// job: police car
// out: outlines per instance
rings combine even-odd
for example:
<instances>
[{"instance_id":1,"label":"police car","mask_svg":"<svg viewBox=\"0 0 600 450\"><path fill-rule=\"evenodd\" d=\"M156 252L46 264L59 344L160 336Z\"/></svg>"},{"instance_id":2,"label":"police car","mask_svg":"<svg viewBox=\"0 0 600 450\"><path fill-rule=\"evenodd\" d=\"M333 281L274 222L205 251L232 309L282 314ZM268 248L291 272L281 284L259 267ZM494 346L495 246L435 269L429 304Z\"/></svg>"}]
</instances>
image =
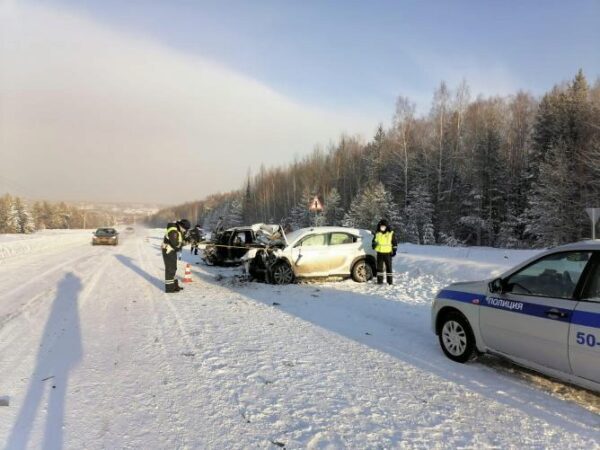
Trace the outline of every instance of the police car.
<instances>
[{"instance_id":1,"label":"police car","mask_svg":"<svg viewBox=\"0 0 600 450\"><path fill-rule=\"evenodd\" d=\"M446 356L457 362L465 362L478 352L490 352L507 358L518 364L548 375L595 391L600 392L600 241L587 241L554 248L526 261L495 279L476 282L453 283L439 292L432 305L432 327Z\"/></svg>"}]
</instances>

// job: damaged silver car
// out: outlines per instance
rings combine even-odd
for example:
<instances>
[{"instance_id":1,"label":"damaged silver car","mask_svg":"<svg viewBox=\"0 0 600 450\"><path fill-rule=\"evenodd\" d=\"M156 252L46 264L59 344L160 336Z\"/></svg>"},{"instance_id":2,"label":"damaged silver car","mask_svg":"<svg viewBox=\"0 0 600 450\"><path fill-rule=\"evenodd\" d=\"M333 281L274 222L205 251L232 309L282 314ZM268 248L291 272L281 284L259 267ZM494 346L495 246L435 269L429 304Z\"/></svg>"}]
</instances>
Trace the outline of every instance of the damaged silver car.
<instances>
[{"instance_id":1,"label":"damaged silver car","mask_svg":"<svg viewBox=\"0 0 600 450\"><path fill-rule=\"evenodd\" d=\"M368 282L376 271L376 254L371 245L373 237L371 231L342 227L316 227L297 230L288 234L281 232L281 237L274 238L271 236L264 248L250 249L242 259L246 273L251 279L276 284L288 284L300 279L337 277L350 278L357 282Z\"/></svg>"}]
</instances>

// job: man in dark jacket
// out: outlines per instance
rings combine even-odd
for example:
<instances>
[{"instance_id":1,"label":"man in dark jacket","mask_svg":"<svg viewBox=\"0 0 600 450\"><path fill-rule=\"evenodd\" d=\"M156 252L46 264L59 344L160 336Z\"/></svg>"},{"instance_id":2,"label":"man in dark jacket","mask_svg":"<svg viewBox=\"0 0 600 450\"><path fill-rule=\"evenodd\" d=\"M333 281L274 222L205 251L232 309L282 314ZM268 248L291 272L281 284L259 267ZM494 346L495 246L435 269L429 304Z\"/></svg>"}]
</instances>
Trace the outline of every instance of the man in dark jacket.
<instances>
[{"instance_id":1,"label":"man in dark jacket","mask_svg":"<svg viewBox=\"0 0 600 450\"><path fill-rule=\"evenodd\" d=\"M393 285L392 258L396 255L397 249L397 240L394 232L390 227L388 222L385 218L379 221L372 243L372 247L377 253L377 280L378 284L383 284L383 278L386 274L387 284Z\"/></svg>"},{"instance_id":2,"label":"man in dark jacket","mask_svg":"<svg viewBox=\"0 0 600 450\"><path fill-rule=\"evenodd\" d=\"M179 221L168 223L165 235L161 246L163 259L165 266L165 292L172 293L182 290L183 288L179 286L178 281L175 277L177 268L177 252L181 251L184 244L184 237L186 232L191 226L190 221L183 219Z\"/></svg>"},{"instance_id":3,"label":"man in dark jacket","mask_svg":"<svg viewBox=\"0 0 600 450\"><path fill-rule=\"evenodd\" d=\"M203 231L199 223L194 228L189 231L189 239L191 244L191 248L190 250L194 255L198 255L198 245L201 241L203 237Z\"/></svg>"}]
</instances>

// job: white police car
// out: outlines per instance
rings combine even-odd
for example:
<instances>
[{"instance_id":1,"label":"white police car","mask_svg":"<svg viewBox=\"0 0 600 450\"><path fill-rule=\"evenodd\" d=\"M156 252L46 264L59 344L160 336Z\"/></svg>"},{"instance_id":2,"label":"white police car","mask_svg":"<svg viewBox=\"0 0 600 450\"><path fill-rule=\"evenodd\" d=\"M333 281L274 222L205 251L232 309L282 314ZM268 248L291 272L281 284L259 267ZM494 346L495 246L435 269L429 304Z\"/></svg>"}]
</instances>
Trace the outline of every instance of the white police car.
<instances>
[{"instance_id":1,"label":"white police car","mask_svg":"<svg viewBox=\"0 0 600 450\"><path fill-rule=\"evenodd\" d=\"M432 325L444 353L451 359L458 362L466 362L478 351L498 354L539 372L600 392L600 242L587 241L554 248L526 261L495 279L476 282L455 283L439 291L432 307Z\"/></svg>"}]
</instances>

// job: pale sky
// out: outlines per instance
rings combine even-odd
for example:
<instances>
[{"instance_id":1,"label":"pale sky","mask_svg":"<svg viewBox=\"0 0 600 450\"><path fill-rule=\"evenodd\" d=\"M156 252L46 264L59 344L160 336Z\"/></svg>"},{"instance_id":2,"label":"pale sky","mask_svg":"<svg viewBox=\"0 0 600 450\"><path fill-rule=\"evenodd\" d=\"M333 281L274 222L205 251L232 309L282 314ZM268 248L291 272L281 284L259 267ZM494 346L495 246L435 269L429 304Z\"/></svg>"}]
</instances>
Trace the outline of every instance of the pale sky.
<instances>
[{"instance_id":1,"label":"pale sky","mask_svg":"<svg viewBox=\"0 0 600 450\"><path fill-rule=\"evenodd\" d=\"M444 79L453 87L465 77L473 95L510 94L521 88L539 94L574 75L580 66L593 81L599 74L600 2L592 0L511 2L333 1L290 2L274 0L243 2L100 0L0 1L0 190L35 198L178 203L241 187L248 169L287 163L310 152L318 144L325 146L343 133L371 138L379 122L389 124L397 95L412 97L422 114L427 112L435 87Z\"/></svg>"},{"instance_id":2,"label":"pale sky","mask_svg":"<svg viewBox=\"0 0 600 450\"><path fill-rule=\"evenodd\" d=\"M2 35L0 83L0 147L1 151L0 188L28 197L73 200L138 201L174 203L201 198L209 194L242 187L248 168L288 163L293 156L306 154L318 143L326 143L343 132L370 134L377 124L375 118L367 118L349 111L330 110L299 102L276 92L268 86L205 58L170 48L146 36L114 30L82 15L39 6L5 6L0 17L0 28Z\"/></svg>"}]
</instances>

